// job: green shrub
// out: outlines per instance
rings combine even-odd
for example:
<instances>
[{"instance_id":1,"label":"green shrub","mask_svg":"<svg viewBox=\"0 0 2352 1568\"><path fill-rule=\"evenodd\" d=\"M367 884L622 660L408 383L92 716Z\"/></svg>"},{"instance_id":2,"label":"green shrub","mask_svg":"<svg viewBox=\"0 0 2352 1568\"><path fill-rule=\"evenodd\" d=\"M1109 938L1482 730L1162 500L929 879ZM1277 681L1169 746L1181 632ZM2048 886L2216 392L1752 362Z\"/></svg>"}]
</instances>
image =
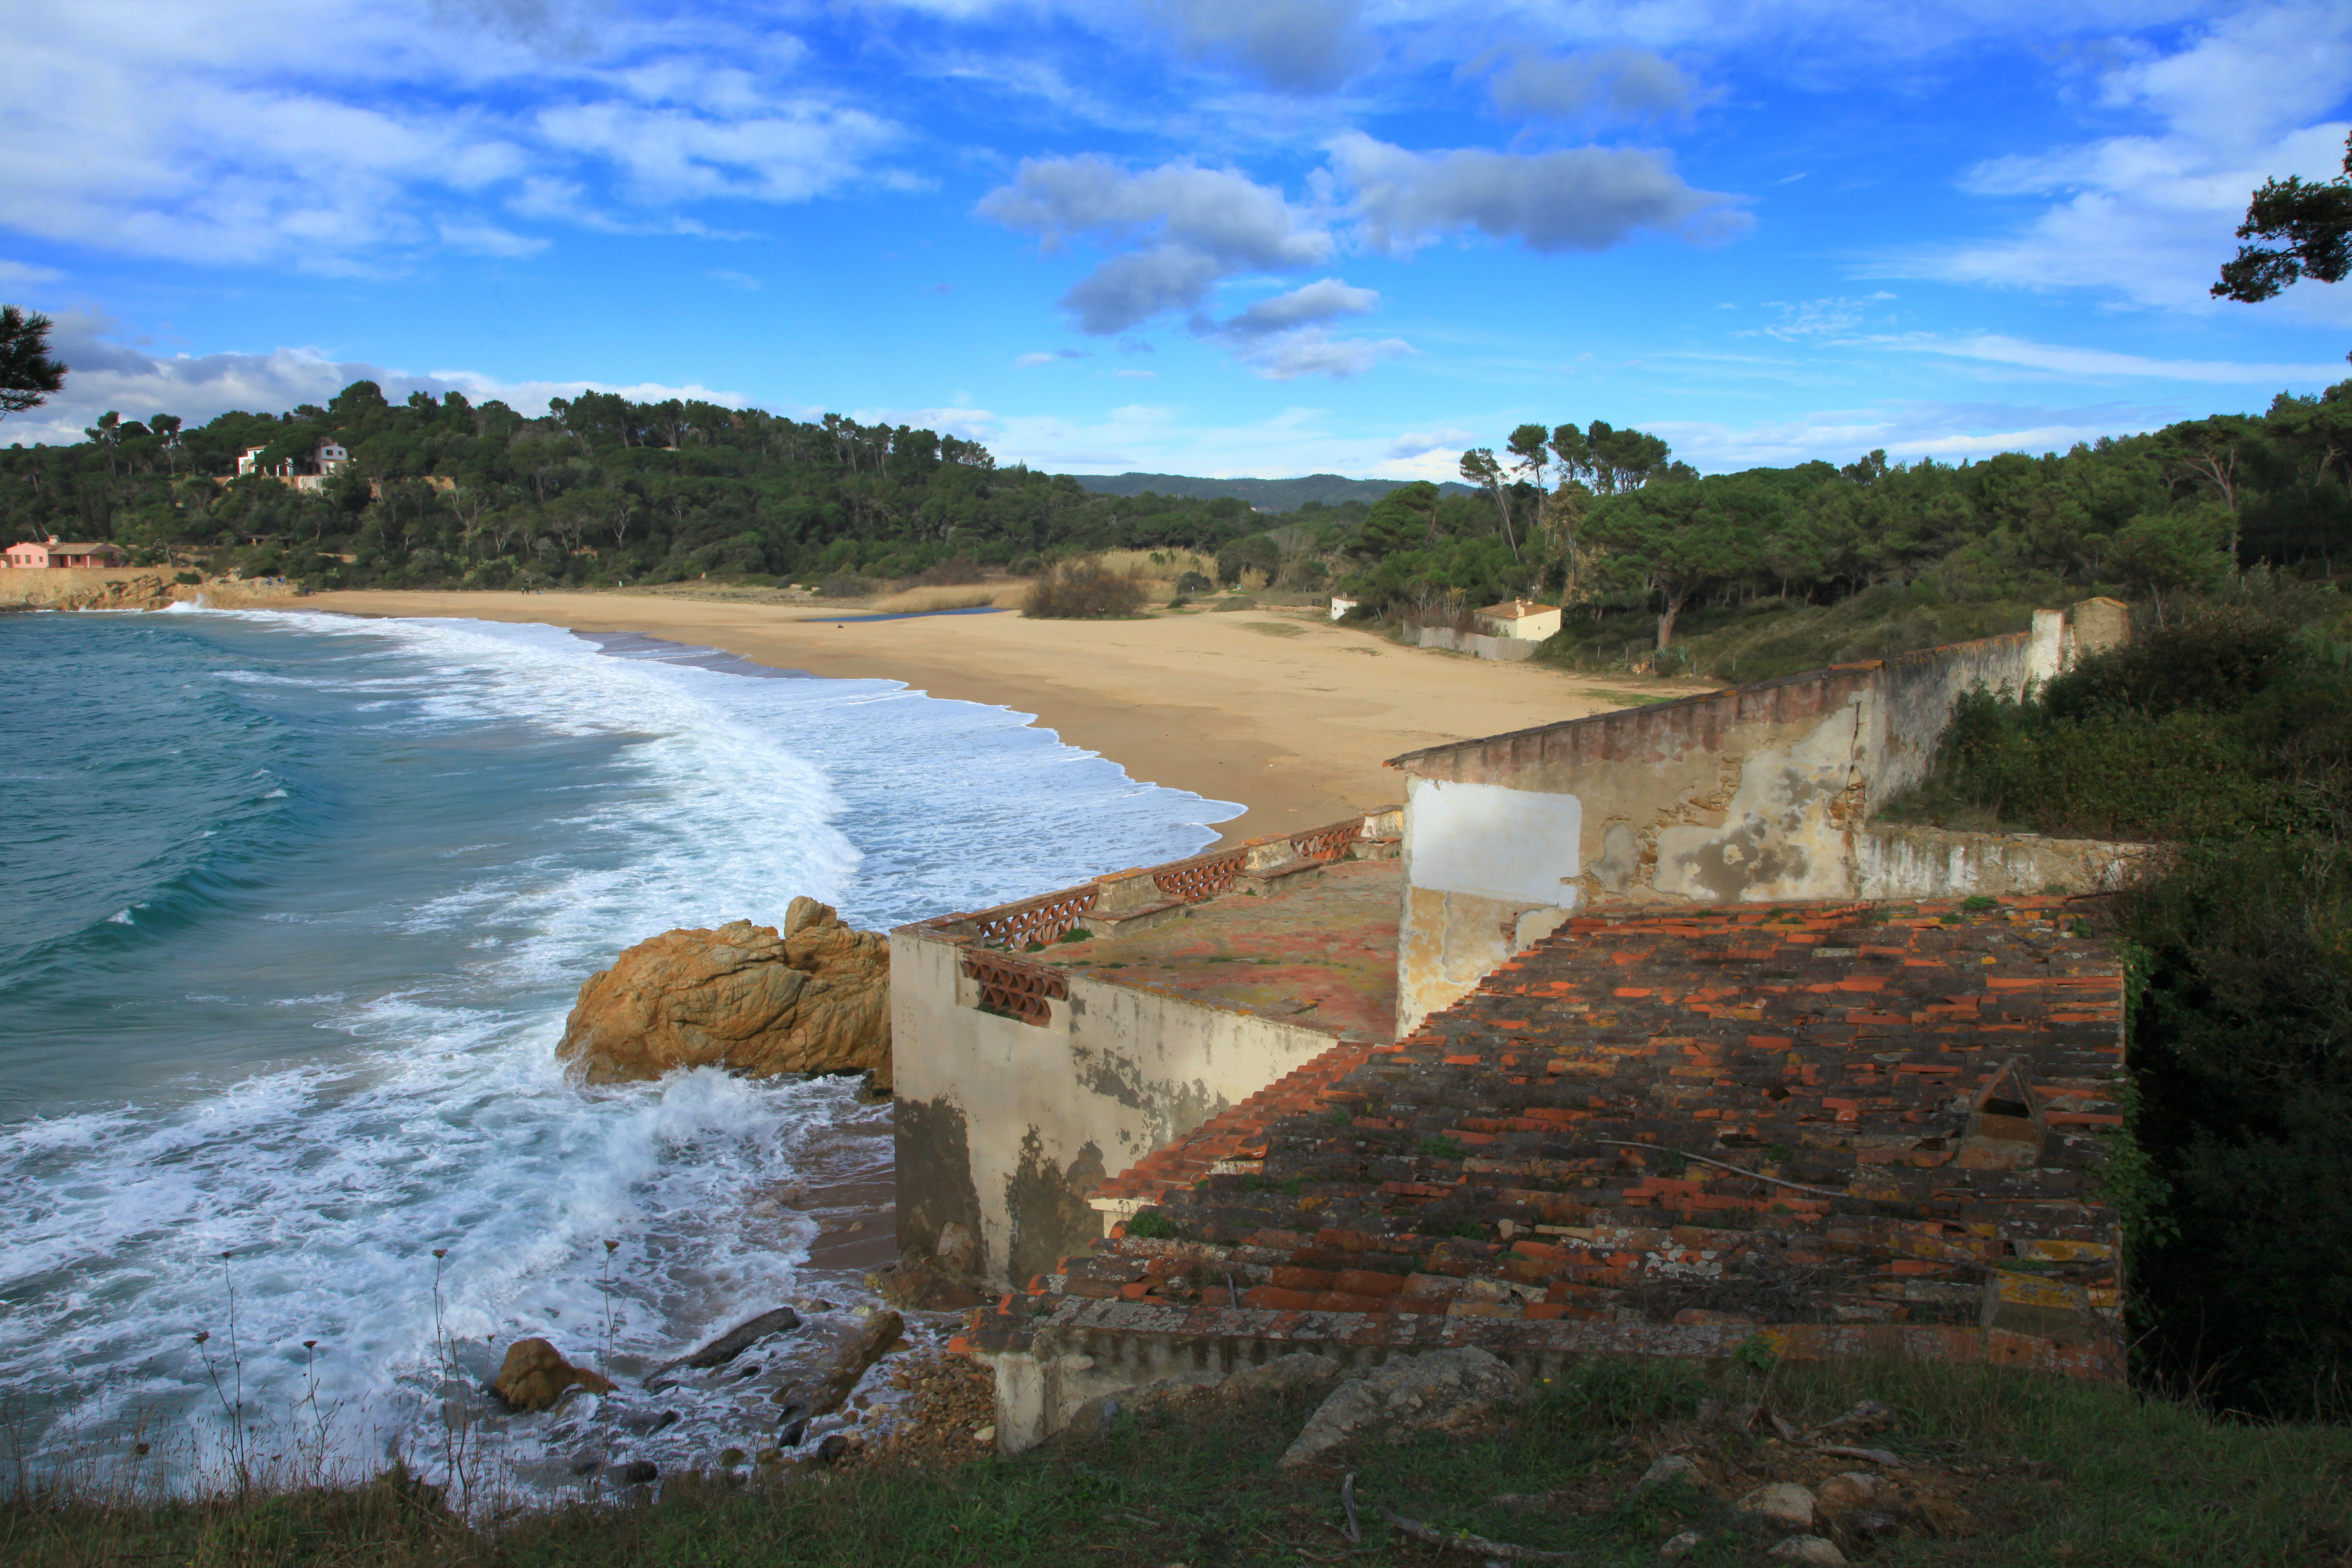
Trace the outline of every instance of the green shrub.
<instances>
[{"instance_id":1,"label":"green shrub","mask_svg":"<svg viewBox=\"0 0 2352 1568\"><path fill-rule=\"evenodd\" d=\"M2219 1407L2271 1415L2352 1419L2352 856L2336 837L2220 845L2189 851L2163 876L2127 892L2119 914L2135 958L2129 1054L2136 1094L2132 1128L2145 1221L2128 1251L2144 1373L2181 1390L2197 1390Z\"/></svg>"},{"instance_id":2,"label":"green shrub","mask_svg":"<svg viewBox=\"0 0 2352 1568\"><path fill-rule=\"evenodd\" d=\"M2211 610L2118 650L2092 657L2032 698L1979 689L1960 699L1939 745L1936 771L1923 784L1889 805L1887 816L1975 827L2014 825L2058 836L2196 842L2246 835L2315 832L2326 821L2326 799L2352 757L2352 680L2314 660L2288 625L2248 610Z\"/></svg>"},{"instance_id":3,"label":"green shrub","mask_svg":"<svg viewBox=\"0 0 2352 1568\"><path fill-rule=\"evenodd\" d=\"M1084 557L1058 563L1033 584L1024 605L1024 615L1032 618L1124 618L1139 614L1143 601L1142 586L1133 579L1109 570L1097 558Z\"/></svg>"},{"instance_id":4,"label":"green shrub","mask_svg":"<svg viewBox=\"0 0 2352 1568\"><path fill-rule=\"evenodd\" d=\"M1149 1239L1174 1238L1181 1235L1181 1227L1157 1209L1143 1209L1126 1220L1126 1231L1129 1236Z\"/></svg>"}]
</instances>

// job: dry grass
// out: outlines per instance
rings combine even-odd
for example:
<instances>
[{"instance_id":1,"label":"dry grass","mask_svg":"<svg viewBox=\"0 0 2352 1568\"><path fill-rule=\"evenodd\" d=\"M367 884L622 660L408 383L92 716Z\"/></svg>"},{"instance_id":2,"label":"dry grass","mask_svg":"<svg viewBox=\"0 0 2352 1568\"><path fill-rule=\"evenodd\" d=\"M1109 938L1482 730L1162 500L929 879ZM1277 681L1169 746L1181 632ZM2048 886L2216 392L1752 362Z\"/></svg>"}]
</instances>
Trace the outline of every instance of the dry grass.
<instances>
[{"instance_id":1,"label":"dry grass","mask_svg":"<svg viewBox=\"0 0 2352 1568\"><path fill-rule=\"evenodd\" d=\"M869 613L915 613L980 607L1018 609L1024 602L1031 584L1025 579L966 585L915 587L876 598L862 607Z\"/></svg>"},{"instance_id":2,"label":"dry grass","mask_svg":"<svg viewBox=\"0 0 2352 1568\"><path fill-rule=\"evenodd\" d=\"M1213 578L1216 565L1213 557L1184 550L1149 551L1138 550L1113 550L1103 552L1097 557L1107 571L1139 580L1171 584L1187 572L1197 572Z\"/></svg>"},{"instance_id":3,"label":"dry grass","mask_svg":"<svg viewBox=\"0 0 2352 1568\"><path fill-rule=\"evenodd\" d=\"M411 1568L1289 1568L1343 1561L1368 1568L1457 1568L1476 1559L1404 1538L1371 1514L1382 1503L1435 1528L1574 1554L1580 1568L1654 1568L1660 1543L1685 1528L1706 1534L1693 1568L1755 1568L1771 1542L1711 1496L1679 1486L1637 1496L1636 1482L1660 1451L1689 1449L1722 1493L1807 1462L1757 1422L1727 1422L1704 1414L1759 1403L1801 1428L1874 1397L1895 1407L1894 1426L1867 1438L1905 1457L1903 1475L1944 1477L1953 1501L1865 1549L1876 1568L2336 1568L2352 1547L2352 1436L2344 1427L2237 1425L2114 1389L2011 1372L1866 1361L1759 1372L1591 1361L1539 1389L1491 1429L1385 1444L1373 1435L1336 1462L1287 1470L1274 1463L1321 1396L1321 1389L1129 1414L1013 1460L987 1454L945 1468L885 1451L839 1475L751 1468L663 1475L658 1500L584 1485L574 1506L468 1522L397 1468L369 1485L113 1502L67 1490L20 1490L0 1505L0 1559L28 1568L83 1568L104 1563L201 1563L206 1568L304 1568L329 1563ZM1351 1468L1366 1515L1360 1544L1345 1540L1338 1479ZM948 1412L950 1432L967 1433L986 1415L976 1385Z\"/></svg>"}]
</instances>

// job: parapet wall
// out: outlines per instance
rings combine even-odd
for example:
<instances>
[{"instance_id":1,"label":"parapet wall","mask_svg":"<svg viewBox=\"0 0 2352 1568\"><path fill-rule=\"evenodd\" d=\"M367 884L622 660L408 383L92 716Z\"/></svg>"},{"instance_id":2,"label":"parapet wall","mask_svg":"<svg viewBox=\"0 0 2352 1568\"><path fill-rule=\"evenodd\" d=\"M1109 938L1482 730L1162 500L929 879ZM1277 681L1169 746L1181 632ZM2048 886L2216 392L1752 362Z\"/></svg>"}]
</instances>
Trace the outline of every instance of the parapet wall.
<instances>
[{"instance_id":1,"label":"parapet wall","mask_svg":"<svg viewBox=\"0 0 2352 1568\"><path fill-rule=\"evenodd\" d=\"M1194 907L1226 894L1274 896L1308 867L1346 858L1391 856L1402 814L1391 810L1297 834L1257 839L1160 867L1125 871L1034 899L904 926L891 932L898 1238L902 1254L931 1256L947 1224L959 1224L979 1241L983 1276L997 1286L1020 1285L1104 1234L1105 1216L1087 1202L1099 1184L1328 1050L1348 1031L1307 1017L1284 1018L1168 987L1042 962L1026 954L1077 931L1107 935L1185 918Z\"/></svg>"},{"instance_id":2,"label":"parapet wall","mask_svg":"<svg viewBox=\"0 0 2352 1568\"><path fill-rule=\"evenodd\" d=\"M1592 900L1700 903L1939 895L2013 889L2084 890L2113 880L2134 848L2086 844L1940 855L1867 820L1891 795L1925 776L1958 700L1977 687L2021 692L2063 670L2076 656L2127 637L2123 605L2094 599L2067 613L2037 611L2033 630L1826 669L1414 752L1390 762L1409 775L1404 851L1406 891L1400 934L1399 1031L1407 1031Z\"/></svg>"}]
</instances>

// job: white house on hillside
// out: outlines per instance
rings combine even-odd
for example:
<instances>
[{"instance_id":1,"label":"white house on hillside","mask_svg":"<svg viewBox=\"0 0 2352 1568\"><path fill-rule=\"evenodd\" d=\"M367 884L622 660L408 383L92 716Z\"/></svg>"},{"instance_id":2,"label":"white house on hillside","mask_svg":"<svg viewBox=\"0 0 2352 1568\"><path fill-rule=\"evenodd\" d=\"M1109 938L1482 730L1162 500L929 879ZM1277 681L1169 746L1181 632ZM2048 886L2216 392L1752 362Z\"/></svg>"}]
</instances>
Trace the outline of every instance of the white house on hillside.
<instances>
[{"instance_id":1,"label":"white house on hillside","mask_svg":"<svg viewBox=\"0 0 2352 1568\"><path fill-rule=\"evenodd\" d=\"M1540 642L1561 630L1562 614L1560 607L1512 599L1475 612L1482 632L1491 637Z\"/></svg>"},{"instance_id":2,"label":"white house on hillside","mask_svg":"<svg viewBox=\"0 0 2352 1568\"><path fill-rule=\"evenodd\" d=\"M350 453L342 445L330 438L319 442L308 458L289 458L265 468L258 459L267 447L259 445L243 449L238 459L237 471L239 478L257 474L276 479L298 489L316 489L350 462Z\"/></svg>"}]
</instances>

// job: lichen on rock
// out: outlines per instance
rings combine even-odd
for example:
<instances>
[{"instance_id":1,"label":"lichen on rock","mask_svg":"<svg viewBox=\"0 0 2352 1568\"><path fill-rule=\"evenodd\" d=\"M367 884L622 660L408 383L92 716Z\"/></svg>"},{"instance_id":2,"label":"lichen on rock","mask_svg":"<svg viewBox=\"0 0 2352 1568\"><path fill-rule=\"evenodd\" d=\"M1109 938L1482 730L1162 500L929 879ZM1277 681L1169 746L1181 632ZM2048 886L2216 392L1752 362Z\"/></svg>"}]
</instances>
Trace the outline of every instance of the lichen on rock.
<instances>
[{"instance_id":1,"label":"lichen on rock","mask_svg":"<svg viewBox=\"0 0 2352 1568\"><path fill-rule=\"evenodd\" d=\"M556 1052L576 1076L593 1085L654 1079L678 1068L713 1067L753 1076L809 1072L866 1071L886 1090L889 1085L888 951L886 937L843 924L833 909L805 896L792 900L782 931L740 920L716 928L672 930L629 949L583 985Z\"/></svg>"}]
</instances>

